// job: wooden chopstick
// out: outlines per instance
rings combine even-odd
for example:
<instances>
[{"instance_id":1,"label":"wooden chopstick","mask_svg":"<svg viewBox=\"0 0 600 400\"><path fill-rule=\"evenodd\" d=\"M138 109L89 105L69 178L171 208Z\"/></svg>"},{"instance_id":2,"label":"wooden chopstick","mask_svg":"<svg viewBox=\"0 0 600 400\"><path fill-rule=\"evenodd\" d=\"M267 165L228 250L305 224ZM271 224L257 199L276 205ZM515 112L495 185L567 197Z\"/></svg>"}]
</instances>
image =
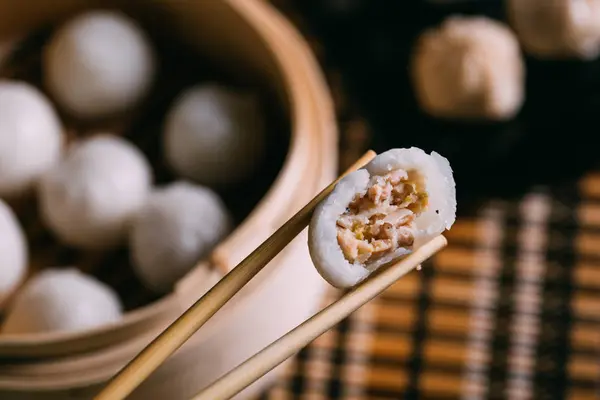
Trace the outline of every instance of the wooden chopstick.
<instances>
[{"instance_id":1,"label":"wooden chopstick","mask_svg":"<svg viewBox=\"0 0 600 400\"><path fill-rule=\"evenodd\" d=\"M284 361L353 312L382 292L403 276L418 266L447 245L446 239L440 235L418 249L409 256L385 269L380 273L371 277L335 302L268 346L210 385L195 396L192 400L222 400L229 399Z\"/></svg>"},{"instance_id":2,"label":"wooden chopstick","mask_svg":"<svg viewBox=\"0 0 600 400\"><path fill-rule=\"evenodd\" d=\"M181 346L280 252L309 224L314 208L329 195L341 178L363 166L375 157L376 153L370 150L366 153L342 175L320 193L226 275L203 296L158 336L118 373L95 398L95 400L122 400L134 390L173 353Z\"/></svg>"}]
</instances>

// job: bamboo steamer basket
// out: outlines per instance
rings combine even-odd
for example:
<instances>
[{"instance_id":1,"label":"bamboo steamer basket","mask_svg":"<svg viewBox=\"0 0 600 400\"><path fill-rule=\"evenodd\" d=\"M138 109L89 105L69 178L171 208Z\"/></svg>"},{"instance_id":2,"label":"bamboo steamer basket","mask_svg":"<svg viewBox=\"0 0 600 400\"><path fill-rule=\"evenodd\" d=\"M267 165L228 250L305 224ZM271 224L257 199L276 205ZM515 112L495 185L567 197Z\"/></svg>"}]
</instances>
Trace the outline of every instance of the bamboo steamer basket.
<instances>
[{"instance_id":1,"label":"bamboo steamer basket","mask_svg":"<svg viewBox=\"0 0 600 400\"><path fill-rule=\"evenodd\" d=\"M230 0L187 2L166 0L146 3L142 7L157 9L164 23L177 34L178 39L193 45L195 50L233 72L246 76L275 92L287 113L290 129L290 143L284 164L273 184L255 208L226 240L179 282L172 293L151 304L127 313L120 323L81 333L67 333L27 336L0 336L0 399L88 399L171 322L330 182L335 177L337 168L337 131L331 98L321 72L307 45L289 23L267 3L259 0ZM317 311L327 286L315 270L308 256L306 229L228 304L131 395L131 399L186 399ZM18 38L41 25L94 6L94 1L64 0L50 2L32 1L0 3L0 57ZM265 389L282 369L277 368L235 398L250 398ZM133 4L122 1L113 5L130 8ZM97 2L105 7L108 2Z\"/></svg>"}]
</instances>

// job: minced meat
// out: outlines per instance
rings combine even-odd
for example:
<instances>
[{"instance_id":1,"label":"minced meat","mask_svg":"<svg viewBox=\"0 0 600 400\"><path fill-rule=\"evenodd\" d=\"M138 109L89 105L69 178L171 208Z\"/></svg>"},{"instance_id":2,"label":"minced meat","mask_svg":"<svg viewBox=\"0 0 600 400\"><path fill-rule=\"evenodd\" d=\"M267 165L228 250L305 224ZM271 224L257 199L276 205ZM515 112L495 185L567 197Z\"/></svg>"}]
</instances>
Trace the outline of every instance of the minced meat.
<instances>
[{"instance_id":1,"label":"minced meat","mask_svg":"<svg viewBox=\"0 0 600 400\"><path fill-rule=\"evenodd\" d=\"M414 221L416 217L427 205L427 194L423 189L423 185L419 180L416 174L399 169L382 176L372 176L365 194L358 194L349 205L346 212L340 216L337 222L338 236L338 242L347 260L352 263L366 264L393 252L402 247L409 248L413 245L415 226Z\"/></svg>"}]
</instances>

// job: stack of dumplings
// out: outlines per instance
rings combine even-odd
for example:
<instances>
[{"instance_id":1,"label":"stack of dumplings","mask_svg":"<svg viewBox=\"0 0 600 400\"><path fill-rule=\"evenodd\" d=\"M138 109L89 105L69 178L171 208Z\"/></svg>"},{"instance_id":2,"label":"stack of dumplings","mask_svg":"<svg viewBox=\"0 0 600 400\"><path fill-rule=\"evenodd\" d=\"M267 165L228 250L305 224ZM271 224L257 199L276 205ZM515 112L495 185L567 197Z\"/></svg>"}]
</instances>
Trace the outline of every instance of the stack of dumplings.
<instances>
[{"instance_id":1,"label":"stack of dumplings","mask_svg":"<svg viewBox=\"0 0 600 400\"><path fill-rule=\"evenodd\" d=\"M0 83L0 335L46 334L99 328L120 321L126 309L116 290L92 274L83 272L78 265L49 265L32 268L28 265L37 248L29 245L27 227L19 222L19 202L34 199L42 225L51 239L71 251L98 254L125 249L129 252L131 271L146 289L158 295L166 294L234 229L234 218L218 192L218 188L241 184L258 170L265 156L265 128L260 100L255 93L214 82L194 83L181 90L165 112L161 135L161 156L166 162L170 178L157 183L155 166L142 148L124 134L108 130L100 123L110 118L120 118L140 108L151 94L158 78L160 59L151 38L135 20L120 12L91 10L75 16L58 27L44 45L41 61L42 83L38 85L22 80L4 78ZM84 122L85 131L70 129L68 121Z\"/></svg>"}]
</instances>

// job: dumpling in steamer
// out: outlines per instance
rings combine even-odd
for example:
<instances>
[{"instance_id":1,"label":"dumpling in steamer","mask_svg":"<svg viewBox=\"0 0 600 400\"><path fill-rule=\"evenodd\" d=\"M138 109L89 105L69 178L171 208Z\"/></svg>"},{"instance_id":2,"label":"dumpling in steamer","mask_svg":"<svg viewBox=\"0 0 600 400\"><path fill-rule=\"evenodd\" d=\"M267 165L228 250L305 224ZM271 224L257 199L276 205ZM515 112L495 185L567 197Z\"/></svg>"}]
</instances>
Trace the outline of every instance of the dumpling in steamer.
<instances>
[{"instance_id":1,"label":"dumpling in steamer","mask_svg":"<svg viewBox=\"0 0 600 400\"><path fill-rule=\"evenodd\" d=\"M152 192L144 206L134 219L129 237L132 261L135 273L149 289L163 293L171 290L175 283L187 273L217 245L232 229L233 219L219 196L211 189L184 181L177 181Z\"/></svg>"},{"instance_id":2,"label":"dumpling in steamer","mask_svg":"<svg viewBox=\"0 0 600 400\"><path fill-rule=\"evenodd\" d=\"M76 142L67 153L65 158L42 178L38 189L40 209L43 221L62 242L77 248L93 250L104 250L118 246L124 242L133 217L143 206L150 191L153 177L151 167L144 154L130 142L120 137L104 133Z\"/></svg>"},{"instance_id":3,"label":"dumpling in steamer","mask_svg":"<svg viewBox=\"0 0 600 400\"><path fill-rule=\"evenodd\" d=\"M28 334L87 330L118 321L122 317L123 308L119 298L114 290L95 278L87 275L74 268L59 269L51 268L42 271L31 278L16 295L8 310L6 318L0 330L0 334Z\"/></svg>"},{"instance_id":4,"label":"dumpling in steamer","mask_svg":"<svg viewBox=\"0 0 600 400\"><path fill-rule=\"evenodd\" d=\"M65 139L60 119L49 99L40 91L29 83L21 81L1 79L0 84L0 196L6 198L18 197L32 189L41 176L54 166L59 160L62 154Z\"/></svg>"},{"instance_id":5,"label":"dumpling in steamer","mask_svg":"<svg viewBox=\"0 0 600 400\"><path fill-rule=\"evenodd\" d=\"M265 123L259 98L255 94L214 84L195 85L181 93L174 103L166 118L163 136L165 158L173 171L182 177L203 185L227 185L242 182L258 169L265 153Z\"/></svg>"},{"instance_id":6,"label":"dumpling in steamer","mask_svg":"<svg viewBox=\"0 0 600 400\"><path fill-rule=\"evenodd\" d=\"M429 155L417 148L391 150L381 154L363 168L348 175L339 182L331 194L316 208L309 227L309 247L312 260L320 274L332 285L339 288L353 287L381 266L408 254L452 226L455 220L456 208L455 184L452 171L447 159L434 152Z\"/></svg>"},{"instance_id":7,"label":"dumpling in steamer","mask_svg":"<svg viewBox=\"0 0 600 400\"><path fill-rule=\"evenodd\" d=\"M136 106L147 95L153 82L157 68L157 61L150 40L140 26L132 19L120 12L104 10L93 10L75 16L58 29L47 45L43 59L43 69L45 84L57 103L72 115L83 119L104 117L123 112Z\"/></svg>"},{"instance_id":8,"label":"dumpling in steamer","mask_svg":"<svg viewBox=\"0 0 600 400\"><path fill-rule=\"evenodd\" d=\"M11 209L4 201L0 200L0 307L2 306L7 297L11 295L25 277L28 265L28 246L25 235L15 215Z\"/></svg>"}]
</instances>

